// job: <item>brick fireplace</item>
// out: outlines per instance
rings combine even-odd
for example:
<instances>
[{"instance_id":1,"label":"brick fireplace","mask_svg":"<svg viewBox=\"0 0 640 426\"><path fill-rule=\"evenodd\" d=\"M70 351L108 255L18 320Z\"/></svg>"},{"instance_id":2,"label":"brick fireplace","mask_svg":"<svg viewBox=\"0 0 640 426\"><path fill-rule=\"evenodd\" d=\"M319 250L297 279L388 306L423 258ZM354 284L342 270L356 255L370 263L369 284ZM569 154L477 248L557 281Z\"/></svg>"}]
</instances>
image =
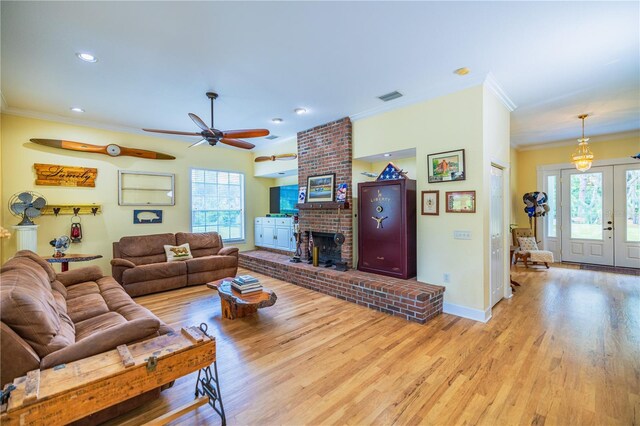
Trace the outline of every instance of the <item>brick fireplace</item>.
<instances>
[{"instance_id":1,"label":"brick fireplace","mask_svg":"<svg viewBox=\"0 0 640 426\"><path fill-rule=\"evenodd\" d=\"M298 150L298 181L301 186L307 184L307 177L317 175L335 173L335 185L342 183L348 183L347 197L346 201L350 205L352 201L352 127L351 120L347 117L342 119L319 126L297 134ZM332 209L299 210L299 222L302 233L302 259L306 259L309 240L309 232L318 232L334 234L339 232L345 235L345 243L340 247L342 259L351 267L353 259L352 209Z\"/></svg>"}]
</instances>

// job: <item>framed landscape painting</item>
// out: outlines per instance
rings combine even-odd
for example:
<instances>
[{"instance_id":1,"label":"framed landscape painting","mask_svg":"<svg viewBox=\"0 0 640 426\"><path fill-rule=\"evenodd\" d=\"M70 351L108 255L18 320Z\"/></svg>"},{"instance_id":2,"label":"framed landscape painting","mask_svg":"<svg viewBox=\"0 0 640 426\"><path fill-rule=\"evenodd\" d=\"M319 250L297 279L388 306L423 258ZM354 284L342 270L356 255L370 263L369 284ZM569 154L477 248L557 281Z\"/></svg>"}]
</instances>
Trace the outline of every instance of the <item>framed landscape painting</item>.
<instances>
[{"instance_id":1,"label":"framed landscape painting","mask_svg":"<svg viewBox=\"0 0 640 426\"><path fill-rule=\"evenodd\" d=\"M335 174L324 174L326 175L312 176L308 176L307 189L307 202L334 202L334 190Z\"/></svg>"},{"instance_id":2,"label":"framed landscape painting","mask_svg":"<svg viewBox=\"0 0 640 426\"><path fill-rule=\"evenodd\" d=\"M459 150L430 154L429 154L427 159L428 175L428 182L433 183L466 180L465 169L465 156L464 149Z\"/></svg>"}]
</instances>

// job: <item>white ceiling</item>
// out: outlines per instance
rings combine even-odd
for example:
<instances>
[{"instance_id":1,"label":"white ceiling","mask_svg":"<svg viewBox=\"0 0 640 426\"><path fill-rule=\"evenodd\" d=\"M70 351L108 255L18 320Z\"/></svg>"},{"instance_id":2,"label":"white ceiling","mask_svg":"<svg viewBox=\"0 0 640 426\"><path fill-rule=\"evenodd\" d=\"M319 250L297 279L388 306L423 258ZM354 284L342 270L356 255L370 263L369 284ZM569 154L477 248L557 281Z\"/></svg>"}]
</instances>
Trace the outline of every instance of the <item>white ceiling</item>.
<instances>
[{"instance_id":1,"label":"white ceiling","mask_svg":"<svg viewBox=\"0 0 640 426\"><path fill-rule=\"evenodd\" d=\"M137 128L146 127L193 131L197 130L186 114L193 111L209 122L209 105L204 93L213 89L221 95L216 104L216 129L264 127L282 138L344 116L361 116L410 101L427 99L479 84L490 72L518 109L512 113L512 146L579 137L580 130L579 113L592 113L586 124L588 136L640 129L640 2L188 2L1 2L1 86L5 112L79 118L69 107L80 106L86 110L79 119L114 127ZM375 97L396 89L406 96L385 105ZM74 54L81 51L91 52L100 59L96 64L81 63ZM462 78L451 72L461 66L471 67L471 74ZM296 117L293 108L307 107L309 114ZM273 142L252 139L261 148ZM278 125L271 123L273 116L286 121Z\"/></svg>"}]
</instances>

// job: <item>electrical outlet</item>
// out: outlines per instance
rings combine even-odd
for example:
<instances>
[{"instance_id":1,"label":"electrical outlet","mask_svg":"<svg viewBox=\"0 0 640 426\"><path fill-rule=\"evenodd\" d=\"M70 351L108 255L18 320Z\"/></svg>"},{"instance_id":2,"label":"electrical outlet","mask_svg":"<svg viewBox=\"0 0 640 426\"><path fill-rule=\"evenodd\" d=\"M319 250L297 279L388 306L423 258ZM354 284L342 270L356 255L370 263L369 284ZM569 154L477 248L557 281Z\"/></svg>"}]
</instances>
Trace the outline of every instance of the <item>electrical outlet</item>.
<instances>
[{"instance_id":1,"label":"electrical outlet","mask_svg":"<svg viewBox=\"0 0 640 426\"><path fill-rule=\"evenodd\" d=\"M444 273L443 276L443 282L446 283L450 283L450 274L448 273Z\"/></svg>"},{"instance_id":2,"label":"electrical outlet","mask_svg":"<svg viewBox=\"0 0 640 426\"><path fill-rule=\"evenodd\" d=\"M465 240L471 240L471 231L457 230L456 229L453 233L453 235L454 239Z\"/></svg>"}]
</instances>

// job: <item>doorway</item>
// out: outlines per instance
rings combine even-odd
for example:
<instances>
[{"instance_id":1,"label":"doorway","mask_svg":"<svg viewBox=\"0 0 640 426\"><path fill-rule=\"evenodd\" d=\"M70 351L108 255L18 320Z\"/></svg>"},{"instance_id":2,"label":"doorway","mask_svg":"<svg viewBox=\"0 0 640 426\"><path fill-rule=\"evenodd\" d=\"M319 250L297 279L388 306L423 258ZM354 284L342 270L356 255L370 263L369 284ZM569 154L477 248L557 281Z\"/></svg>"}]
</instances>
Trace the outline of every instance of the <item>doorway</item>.
<instances>
[{"instance_id":1,"label":"doorway","mask_svg":"<svg viewBox=\"0 0 640 426\"><path fill-rule=\"evenodd\" d=\"M586 172L569 169L561 171L561 256L564 261L602 265L640 268L640 164L622 164L617 165L593 167Z\"/></svg>"}]
</instances>

